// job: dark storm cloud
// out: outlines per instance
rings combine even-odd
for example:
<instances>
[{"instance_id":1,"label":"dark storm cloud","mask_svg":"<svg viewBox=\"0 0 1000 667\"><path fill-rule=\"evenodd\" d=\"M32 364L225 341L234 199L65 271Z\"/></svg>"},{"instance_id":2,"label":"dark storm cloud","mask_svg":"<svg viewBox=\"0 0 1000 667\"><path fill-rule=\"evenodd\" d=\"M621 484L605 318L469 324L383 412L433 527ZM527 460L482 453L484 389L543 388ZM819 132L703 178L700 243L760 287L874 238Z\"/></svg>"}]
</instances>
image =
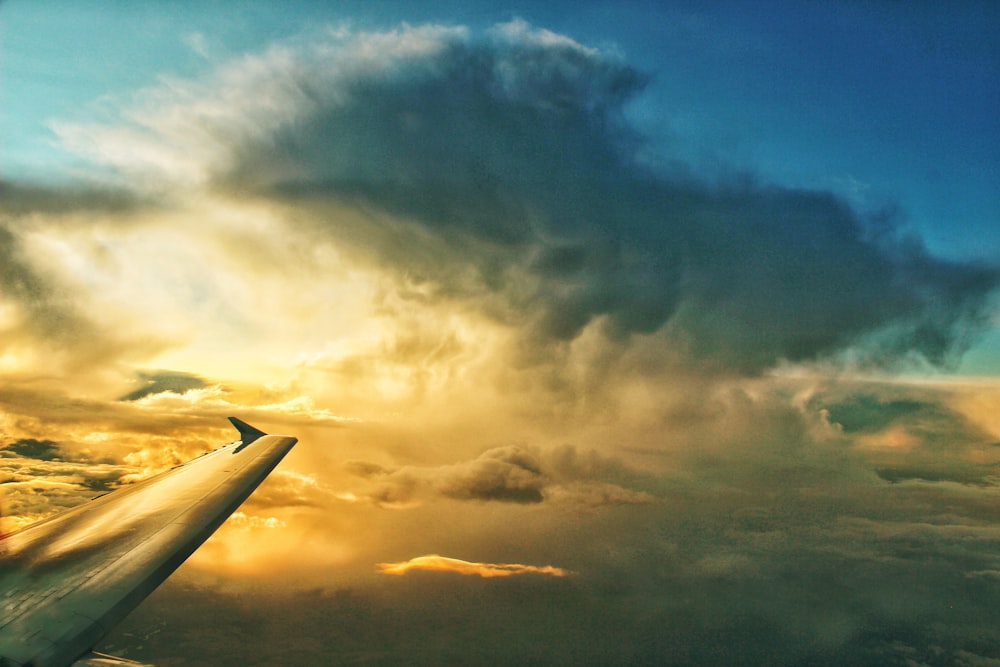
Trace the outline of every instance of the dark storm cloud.
<instances>
[{"instance_id":1,"label":"dark storm cloud","mask_svg":"<svg viewBox=\"0 0 1000 667\"><path fill-rule=\"evenodd\" d=\"M596 318L605 316L612 334L648 333L663 329L691 355L729 369L756 372L781 360L811 360L863 342L862 362L882 363L915 352L936 365L952 360L984 323L984 300L998 282L998 269L933 258L917 240L904 238L883 215L864 218L831 193L756 184L751 177L726 184L708 184L686 176L657 174L638 159L642 142L624 117L625 106L642 92L646 77L619 58L516 23L497 27L484 38L409 28L393 34L400 44L423 37L436 47L373 61L352 61L349 49L302 57L288 83L288 68L281 69L282 85L299 95L300 115L270 131L246 136L234 150L231 168L216 177L219 187L281 197L323 219L324 230L369 252L408 279L449 296L473 299L492 294L487 310L511 322L529 321L531 332L545 340L570 340ZM346 222L327 206L335 202L389 215L368 214L364 222Z\"/></svg>"},{"instance_id":2,"label":"dark storm cloud","mask_svg":"<svg viewBox=\"0 0 1000 667\"><path fill-rule=\"evenodd\" d=\"M138 371L137 380L143 386L121 397L119 401L135 401L150 395L166 392L181 394L189 390L203 388L207 386L203 379L195 375L174 371Z\"/></svg>"}]
</instances>

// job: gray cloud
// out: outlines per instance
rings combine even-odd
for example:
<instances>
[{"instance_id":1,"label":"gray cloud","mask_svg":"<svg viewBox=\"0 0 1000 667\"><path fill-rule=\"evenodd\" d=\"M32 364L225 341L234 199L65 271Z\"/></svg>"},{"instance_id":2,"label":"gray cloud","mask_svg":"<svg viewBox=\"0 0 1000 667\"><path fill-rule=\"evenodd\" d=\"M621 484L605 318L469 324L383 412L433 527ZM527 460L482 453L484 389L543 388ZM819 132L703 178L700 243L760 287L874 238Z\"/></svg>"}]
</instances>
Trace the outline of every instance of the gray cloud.
<instances>
[{"instance_id":1,"label":"gray cloud","mask_svg":"<svg viewBox=\"0 0 1000 667\"><path fill-rule=\"evenodd\" d=\"M369 496L380 504L406 502L429 493L459 500L472 500L523 503L541 503L548 480L541 470L537 456L518 447L502 447L488 450L474 460L437 467L425 467L407 466L391 472L375 464L356 461L349 463L348 468L353 473L377 481L377 487Z\"/></svg>"},{"instance_id":2,"label":"gray cloud","mask_svg":"<svg viewBox=\"0 0 1000 667\"><path fill-rule=\"evenodd\" d=\"M170 392L181 394L192 389L205 388L207 385L203 379L193 374L174 371L137 371L137 380L142 386L121 397L120 401L135 401L150 395L165 392Z\"/></svg>"},{"instance_id":3,"label":"gray cloud","mask_svg":"<svg viewBox=\"0 0 1000 667\"><path fill-rule=\"evenodd\" d=\"M23 438L15 441L2 447L2 451L10 452L18 456L41 460L57 460L61 458L60 447L58 443L47 440L40 440L29 438Z\"/></svg>"},{"instance_id":4,"label":"gray cloud","mask_svg":"<svg viewBox=\"0 0 1000 667\"><path fill-rule=\"evenodd\" d=\"M545 451L517 446L508 446L489 449L474 459L435 467L408 466L393 470L370 462L350 461L343 467L353 474L371 480L377 486L366 495L377 503L406 503L422 497L440 496L462 501L491 501L520 504L535 504L548 501L571 507L596 507L610 505L653 502L654 497L649 490L656 485L652 478L632 470L620 462L600 455L593 451L580 452L573 446L566 445Z\"/></svg>"},{"instance_id":5,"label":"gray cloud","mask_svg":"<svg viewBox=\"0 0 1000 667\"><path fill-rule=\"evenodd\" d=\"M442 495L463 500L492 500L523 503L537 503L543 500L543 489L546 481L537 457L518 447L504 447L487 451L473 461L451 467L437 483L437 488Z\"/></svg>"}]
</instances>

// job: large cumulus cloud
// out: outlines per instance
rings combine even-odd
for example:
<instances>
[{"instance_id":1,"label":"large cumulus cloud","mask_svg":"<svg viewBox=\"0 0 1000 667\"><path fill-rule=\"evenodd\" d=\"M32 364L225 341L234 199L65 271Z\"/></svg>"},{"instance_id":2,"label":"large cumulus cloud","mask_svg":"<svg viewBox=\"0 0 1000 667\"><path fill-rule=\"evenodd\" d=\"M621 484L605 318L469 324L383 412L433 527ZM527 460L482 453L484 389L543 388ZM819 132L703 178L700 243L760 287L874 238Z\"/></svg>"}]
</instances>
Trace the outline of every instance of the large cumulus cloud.
<instances>
[{"instance_id":1,"label":"large cumulus cloud","mask_svg":"<svg viewBox=\"0 0 1000 667\"><path fill-rule=\"evenodd\" d=\"M717 184L648 168L640 159L642 140L625 118L628 105L639 97L648 78L615 53L597 50L515 20L477 36L462 28L406 27L386 33L327 32L323 37L280 47L229 64L208 81L174 81L169 88L154 89L129 112L132 124L124 128L62 126L65 140L127 174L147 174L225 193L283 200L298 223L332 237L428 292L473 303L501 321L522 324L537 342L570 341L597 320L613 338L662 331L673 349L723 369L755 373L782 360L813 360L856 347L853 357L867 363L917 356L937 365L954 359L985 321L984 299L997 283L997 269L934 258L884 214L860 214L831 193L755 183L751 176ZM137 149L125 154L112 148L126 139Z\"/></svg>"}]
</instances>

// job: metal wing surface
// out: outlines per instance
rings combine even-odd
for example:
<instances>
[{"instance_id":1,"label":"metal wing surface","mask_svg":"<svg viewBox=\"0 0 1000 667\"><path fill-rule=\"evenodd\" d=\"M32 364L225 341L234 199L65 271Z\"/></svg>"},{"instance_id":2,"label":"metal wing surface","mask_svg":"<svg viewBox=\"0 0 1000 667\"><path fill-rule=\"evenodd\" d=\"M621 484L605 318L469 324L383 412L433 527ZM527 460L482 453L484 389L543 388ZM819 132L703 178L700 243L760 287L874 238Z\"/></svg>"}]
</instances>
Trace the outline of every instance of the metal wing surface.
<instances>
[{"instance_id":1,"label":"metal wing surface","mask_svg":"<svg viewBox=\"0 0 1000 667\"><path fill-rule=\"evenodd\" d=\"M64 667L88 658L88 651L179 566L236 510L297 442L295 437L268 435L235 418L230 418L243 438L147 480L117 490L7 536L0 544L0 666Z\"/></svg>"}]
</instances>

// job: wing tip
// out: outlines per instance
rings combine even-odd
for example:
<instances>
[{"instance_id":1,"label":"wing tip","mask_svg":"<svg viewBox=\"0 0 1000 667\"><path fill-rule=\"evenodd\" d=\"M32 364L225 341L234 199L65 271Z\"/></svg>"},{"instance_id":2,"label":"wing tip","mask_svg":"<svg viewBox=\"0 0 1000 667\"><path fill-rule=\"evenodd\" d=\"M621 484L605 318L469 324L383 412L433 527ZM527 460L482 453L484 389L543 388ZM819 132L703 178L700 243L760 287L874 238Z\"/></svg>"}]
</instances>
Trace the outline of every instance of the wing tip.
<instances>
[{"instance_id":1,"label":"wing tip","mask_svg":"<svg viewBox=\"0 0 1000 667\"><path fill-rule=\"evenodd\" d=\"M227 418L231 423L239 432L241 444L240 449L247 446L256 440L268 434L235 417L231 416Z\"/></svg>"}]
</instances>

